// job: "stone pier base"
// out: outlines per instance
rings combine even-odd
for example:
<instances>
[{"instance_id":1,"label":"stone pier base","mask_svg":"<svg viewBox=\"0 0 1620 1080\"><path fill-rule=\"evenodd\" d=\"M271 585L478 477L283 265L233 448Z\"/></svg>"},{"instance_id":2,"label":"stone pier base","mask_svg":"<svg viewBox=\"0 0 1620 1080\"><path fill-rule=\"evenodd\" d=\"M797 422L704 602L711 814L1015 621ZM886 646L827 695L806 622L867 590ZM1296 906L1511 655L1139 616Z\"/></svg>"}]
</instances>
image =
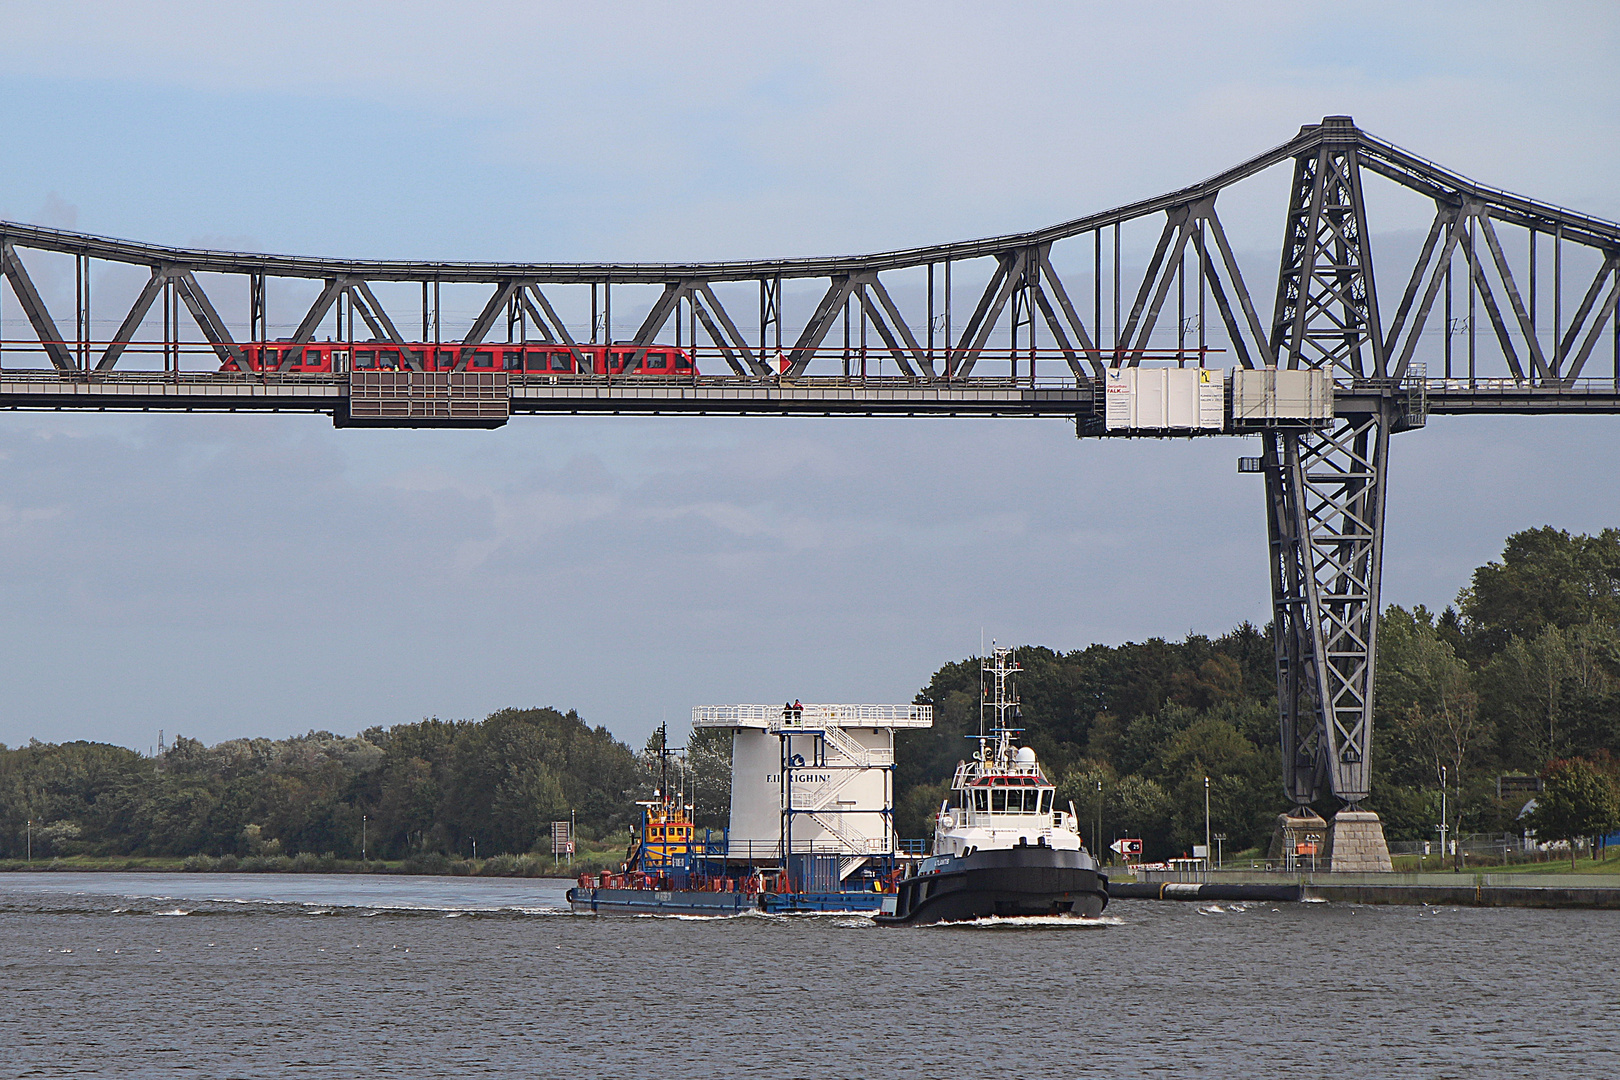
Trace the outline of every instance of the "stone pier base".
<instances>
[{"instance_id":1,"label":"stone pier base","mask_svg":"<svg viewBox=\"0 0 1620 1080\"><path fill-rule=\"evenodd\" d=\"M1328 829L1326 844L1326 861L1330 871L1365 873L1392 872L1393 867L1380 820L1375 813L1361 811L1339 810Z\"/></svg>"}]
</instances>

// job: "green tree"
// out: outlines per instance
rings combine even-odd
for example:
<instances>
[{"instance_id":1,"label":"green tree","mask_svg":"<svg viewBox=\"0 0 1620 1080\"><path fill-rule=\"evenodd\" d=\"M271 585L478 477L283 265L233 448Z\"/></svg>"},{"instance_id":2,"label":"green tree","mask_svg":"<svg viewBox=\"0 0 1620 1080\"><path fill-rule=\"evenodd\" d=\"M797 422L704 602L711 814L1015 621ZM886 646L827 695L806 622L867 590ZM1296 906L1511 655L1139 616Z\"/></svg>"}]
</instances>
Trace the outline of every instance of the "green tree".
<instances>
[{"instance_id":1,"label":"green tree","mask_svg":"<svg viewBox=\"0 0 1620 1080\"><path fill-rule=\"evenodd\" d=\"M686 766L689 771L694 805L694 823L699 827L724 829L729 823L733 734L731 728L697 728L688 736Z\"/></svg>"},{"instance_id":2,"label":"green tree","mask_svg":"<svg viewBox=\"0 0 1620 1080\"><path fill-rule=\"evenodd\" d=\"M1602 836L1620 825L1620 798L1611 779L1584 759L1554 762L1545 772L1543 789L1525 820L1526 827L1534 830L1539 840L1563 840L1570 843L1572 870L1575 866L1575 839Z\"/></svg>"},{"instance_id":3,"label":"green tree","mask_svg":"<svg viewBox=\"0 0 1620 1080\"><path fill-rule=\"evenodd\" d=\"M1122 777L1108 794L1109 805L1104 814L1117 824L1121 835L1143 839L1151 854L1165 855L1171 850L1173 843L1171 834L1174 805L1168 793L1155 781L1132 775Z\"/></svg>"},{"instance_id":4,"label":"green tree","mask_svg":"<svg viewBox=\"0 0 1620 1080\"><path fill-rule=\"evenodd\" d=\"M1576 535L1547 526L1514 534L1507 539L1501 561L1489 563L1474 572L1471 585L1458 596L1465 635L1477 658L1486 659L1506 647L1512 638L1532 639L1548 626L1564 628L1593 621L1620 626L1620 529L1605 529L1596 536Z\"/></svg>"},{"instance_id":5,"label":"green tree","mask_svg":"<svg viewBox=\"0 0 1620 1080\"><path fill-rule=\"evenodd\" d=\"M1379 619L1380 652L1375 701L1385 735L1393 743L1396 753L1382 760L1400 763L1385 782L1405 782L1417 788L1444 781L1459 792L1465 789L1481 732L1479 702L1471 672L1443 637L1429 612L1421 606L1409 611L1392 604ZM1455 836L1462 833L1464 817L1475 808L1459 797L1449 804L1456 818L1449 824Z\"/></svg>"},{"instance_id":6,"label":"green tree","mask_svg":"<svg viewBox=\"0 0 1620 1080\"><path fill-rule=\"evenodd\" d=\"M1055 783L1056 790L1055 797L1059 807L1065 807L1072 803L1079 819L1078 824L1080 832L1089 848L1095 847L1098 855L1107 848L1108 842L1100 832L1107 799L1105 791L1117 781L1111 770L1096 762L1081 762L1068 769Z\"/></svg>"}]
</instances>

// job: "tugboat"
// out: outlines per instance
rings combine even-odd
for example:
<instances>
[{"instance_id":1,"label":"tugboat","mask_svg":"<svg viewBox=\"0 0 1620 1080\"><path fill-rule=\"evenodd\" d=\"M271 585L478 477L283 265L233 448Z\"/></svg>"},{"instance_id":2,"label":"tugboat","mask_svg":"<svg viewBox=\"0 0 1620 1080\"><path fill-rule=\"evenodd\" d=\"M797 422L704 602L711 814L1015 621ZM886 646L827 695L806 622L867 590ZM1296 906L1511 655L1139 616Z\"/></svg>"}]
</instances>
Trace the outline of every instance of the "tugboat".
<instances>
[{"instance_id":1,"label":"tugboat","mask_svg":"<svg viewBox=\"0 0 1620 1080\"><path fill-rule=\"evenodd\" d=\"M875 915L876 923L887 926L915 925L986 918L1064 915L1096 917L1107 904L1107 881L1081 840L1073 805L1066 811L1053 809L1055 789L1042 772L1033 749L1014 745L1020 713L1014 678L1019 669L1012 649L993 648L988 667L981 666L981 725L973 760L958 764L952 783L953 798L940 805L931 855L918 864L915 874L900 881L894 911ZM984 726L987 712L992 715L988 734Z\"/></svg>"},{"instance_id":2,"label":"tugboat","mask_svg":"<svg viewBox=\"0 0 1620 1080\"><path fill-rule=\"evenodd\" d=\"M669 790L669 760L677 751L668 746L666 725L659 727L657 756L660 760L660 782L652 800L638 802L641 814L619 873L582 874L565 895L575 912L601 913L732 916L758 907L762 881L759 877L739 879L726 876L722 862L719 874L704 872L712 869L703 859L708 842L697 839L684 790L677 795Z\"/></svg>"}]
</instances>

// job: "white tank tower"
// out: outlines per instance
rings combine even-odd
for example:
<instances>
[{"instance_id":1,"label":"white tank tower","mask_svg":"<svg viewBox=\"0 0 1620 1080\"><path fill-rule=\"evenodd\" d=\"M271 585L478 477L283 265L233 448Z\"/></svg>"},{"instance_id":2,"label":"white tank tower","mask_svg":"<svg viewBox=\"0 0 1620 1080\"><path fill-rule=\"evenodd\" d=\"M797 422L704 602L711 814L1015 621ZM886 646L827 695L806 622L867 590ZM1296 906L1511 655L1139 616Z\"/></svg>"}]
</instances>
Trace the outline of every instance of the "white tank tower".
<instances>
[{"instance_id":1,"label":"white tank tower","mask_svg":"<svg viewBox=\"0 0 1620 1080\"><path fill-rule=\"evenodd\" d=\"M693 728L731 728L733 736L729 847L732 858L773 859L802 855L839 856L843 876L871 857L892 855L897 847L893 819L894 731L932 726L932 705L793 704L780 706L752 705L697 706L692 713Z\"/></svg>"}]
</instances>

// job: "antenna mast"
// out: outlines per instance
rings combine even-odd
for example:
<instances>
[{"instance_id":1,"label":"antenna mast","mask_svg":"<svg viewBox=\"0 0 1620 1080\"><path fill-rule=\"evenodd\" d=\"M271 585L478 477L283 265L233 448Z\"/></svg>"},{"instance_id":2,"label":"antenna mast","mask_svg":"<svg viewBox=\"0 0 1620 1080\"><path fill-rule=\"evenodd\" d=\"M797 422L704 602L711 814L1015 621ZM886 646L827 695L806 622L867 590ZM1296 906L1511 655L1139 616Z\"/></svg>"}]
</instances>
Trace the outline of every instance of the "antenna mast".
<instances>
[{"instance_id":1,"label":"antenna mast","mask_svg":"<svg viewBox=\"0 0 1620 1080\"><path fill-rule=\"evenodd\" d=\"M998 647L992 639L989 657L980 658L981 678L980 731L981 757L987 740L993 737L997 744L996 756L1000 758L1010 754L1010 737L1021 730L1021 711L1015 676L1022 670L1016 659L1014 649ZM991 726L987 736L985 728L985 714L988 709L991 713Z\"/></svg>"}]
</instances>

